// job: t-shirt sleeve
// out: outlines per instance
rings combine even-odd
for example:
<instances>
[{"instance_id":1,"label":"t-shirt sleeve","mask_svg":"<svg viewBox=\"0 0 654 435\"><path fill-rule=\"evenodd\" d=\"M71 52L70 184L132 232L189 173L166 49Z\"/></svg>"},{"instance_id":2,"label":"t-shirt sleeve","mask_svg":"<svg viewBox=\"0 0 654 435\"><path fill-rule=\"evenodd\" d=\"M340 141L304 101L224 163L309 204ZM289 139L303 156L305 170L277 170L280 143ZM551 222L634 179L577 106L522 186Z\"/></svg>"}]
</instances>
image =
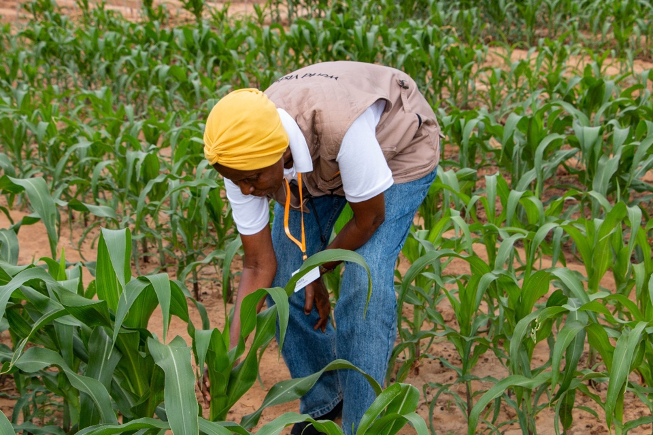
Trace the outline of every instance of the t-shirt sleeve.
<instances>
[{"instance_id":1,"label":"t-shirt sleeve","mask_svg":"<svg viewBox=\"0 0 654 435\"><path fill-rule=\"evenodd\" d=\"M356 119L346 133L336 160L338 164L345 194L347 201L355 203L365 201L383 192L393 184L392 173L384 157L380 146L375 135L376 126L379 120L379 115L384 108L382 104L380 112L378 102L366 110L360 117Z\"/></svg>"},{"instance_id":2,"label":"t-shirt sleeve","mask_svg":"<svg viewBox=\"0 0 654 435\"><path fill-rule=\"evenodd\" d=\"M242 235L252 235L257 233L263 229L269 222L269 203L267 197L259 197L252 195L244 195L238 187L231 180L224 178L226 194L232 208L232 212L238 231Z\"/></svg>"}]
</instances>

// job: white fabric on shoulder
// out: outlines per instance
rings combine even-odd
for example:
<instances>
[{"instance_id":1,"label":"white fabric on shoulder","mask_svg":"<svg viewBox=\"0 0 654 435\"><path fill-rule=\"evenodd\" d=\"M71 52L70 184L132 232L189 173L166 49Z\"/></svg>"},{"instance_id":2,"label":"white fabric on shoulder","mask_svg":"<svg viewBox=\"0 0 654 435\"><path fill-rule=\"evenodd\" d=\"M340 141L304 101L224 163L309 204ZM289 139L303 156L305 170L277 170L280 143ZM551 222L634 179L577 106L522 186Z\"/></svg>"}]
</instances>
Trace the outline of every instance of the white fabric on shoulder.
<instances>
[{"instance_id":1,"label":"white fabric on shoulder","mask_svg":"<svg viewBox=\"0 0 654 435\"><path fill-rule=\"evenodd\" d=\"M378 100L372 105L359 117L353 123L345 134L337 159L346 199L350 202L355 203L365 201L383 192L393 185L392 173L384 157L380 146L375 135L375 131L385 107L385 100Z\"/></svg>"},{"instance_id":2,"label":"white fabric on shoulder","mask_svg":"<svg viewBox=\"0 0 654 435\"><path fill-rule=\"evenodd\" d=\"M226 194L232 208L233 217L239 233L243 235L253 235L262 230L269 222L269 198L243 194L238 186L229 180L225 179ZM305 173L313 171L313 166L306 140L295 120L283 109L277 108L282 124L289 137L289 145L293 159L293 167L289 169L284 168L284 176L289 180L297 178L297 173Z\"/></svg>"},{"instance_id":3,"label":"white fabric on shoulder","mask_svg":"<svg viewBox=\"0 0 654 435\"><path fill-rule=\"evenodd\" d=\"M353 123L346 133L336 161L338 162L346 198L349 202L363 202L383 192L393 184L392 174L385 160L375 135L375 130L385 107L385 100L378 100L359 117ZM238 186L225 178L226 195L231 204L234 221L240 234L245 235L256 234L269 224L269 198L243 194ZM289 180L297 178L297 173L307 173L313 170L312 159L305 138L295 120L284 109L277 109L284 127L289 136L289 145L293 158L293 168L284 170L284 176Z\"/></svg>"},{"instance_id":4,"label":"white fabric on shoulder","mask_svg":"<svg viewBox=\"0 0 654 435\"><path fill-rule=\"evenodd\" d=\"M232 210L232 214L237 227L238 232L242 235L252 235L261 231L269 223L269 203L267 197L259 197L252 195L244 195L238 186L229 179L224 178L224 183L227 197L230 203Z\"/></svg>"},{"instance_id":5,"label":"white fabric on shoulder","mask_svg":"<svg viewBox=\"0 0 654 435\"><path fill-rule=\"evenodd\" d=\"M285 110L278 108L277 110L280 116L283 125L289 137L289 145L293 159L293 167L289 169L284 168L284 174L289 180L297 178L297 173L308 173L313 171L313 165L311 155L305 138L301 130L296 122Z\"/></svg>"}]
</instances>

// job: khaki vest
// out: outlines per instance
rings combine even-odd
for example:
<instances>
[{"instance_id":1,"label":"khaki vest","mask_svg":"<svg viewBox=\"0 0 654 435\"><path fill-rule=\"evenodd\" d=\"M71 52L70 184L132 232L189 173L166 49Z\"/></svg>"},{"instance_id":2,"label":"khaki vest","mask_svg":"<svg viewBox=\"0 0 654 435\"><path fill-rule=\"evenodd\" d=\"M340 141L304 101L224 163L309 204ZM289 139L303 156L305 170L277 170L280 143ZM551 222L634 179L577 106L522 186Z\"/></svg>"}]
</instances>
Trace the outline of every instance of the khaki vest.
<instances>
[{"instance_id":1,"label":"khaki vest","mask_svg":"<svg viewBox=\"0 0 654 435\"><path fill-rule=\"evenodd\" d=\"M343 138L354 120L379 99L387 101L376 130L376 136L396 184L417 180L431 172L437 166L439 159L440 129L433 110L418 89L416 83L406 74L393 68L372 64L345 61L321 63L306 67L280 78L264 92L276 106L285 110L297 123L307 142L313 164L313 171L302 176L305 189L312 196L322 196L326 194L344 195L339 169L336 160ZM284 186L271 197L283 204L286 195ZM295 209L300 202L293 197Z\"/></svg>"}]
</instances>

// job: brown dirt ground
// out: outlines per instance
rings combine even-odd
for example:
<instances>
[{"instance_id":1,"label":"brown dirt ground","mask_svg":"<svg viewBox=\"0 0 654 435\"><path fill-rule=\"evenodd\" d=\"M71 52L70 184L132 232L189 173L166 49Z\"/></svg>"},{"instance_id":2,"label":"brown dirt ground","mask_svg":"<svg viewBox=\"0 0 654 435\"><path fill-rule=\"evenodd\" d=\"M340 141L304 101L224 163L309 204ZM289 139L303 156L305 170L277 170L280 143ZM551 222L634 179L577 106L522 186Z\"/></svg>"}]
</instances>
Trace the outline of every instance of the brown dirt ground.
<instances>
[{"instance_id":1,"label":"brown dirt ground","mask_svg":"<svg viewBox=\"0 0 654 435\"><path fill-rule=\"evenodd\" d=\"M107 0L105 3L105 9L122 13L126 17L132 20L139 20L142 18L141 9L142 2L137 0ZM28 2L24 0L0 0L0 23L7 22L19 22L27 19L27 12L21 10L20 5ZM175 0L154 0L154 6L162 5L170 11L176 20L194 20L193 15L183 9L181 1ZM231 15L250 15L254 14L253 4L256 3L260 4L265 3L260 0L240 0L229 2L229 11ZM57 0L57 4L63 8L65 12L74 15L81 11L75 0ZM205 15L209 17L209 9L220 10L228 3L225 1L217 2L207 1L208 8L205 11ZM92 7L98 3L98 1L90 0L89 3Z\"/></svg>"}]
</instances>

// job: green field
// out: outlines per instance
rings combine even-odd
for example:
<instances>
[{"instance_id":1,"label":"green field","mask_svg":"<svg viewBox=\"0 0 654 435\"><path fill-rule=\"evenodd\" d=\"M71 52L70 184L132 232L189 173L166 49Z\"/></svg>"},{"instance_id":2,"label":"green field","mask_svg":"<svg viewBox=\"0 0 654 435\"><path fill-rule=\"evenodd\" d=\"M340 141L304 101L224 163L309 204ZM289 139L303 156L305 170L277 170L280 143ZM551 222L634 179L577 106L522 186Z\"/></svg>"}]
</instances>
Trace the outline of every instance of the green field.
<instances>
[{"instance_id":1,"label":"green field","mask_svg":"<svg viewBox=\"0 0 654 435\"><path fill-rule=\"evenodd\" d=\"M652 433L653 310L653 195L652 0L338 0L247 2L248 13L233 12L236 6L182 0L183 10L143 1L137 20L84 0L64 10L51 0L22 3L21 18L0 26L0 386L0 434L166 434L276 434L308 416L290 412L269 414L306 393L319 375L293 382L280 378L267 383L254 412L233 415L236 404L257 384L262 360L277 362L274 324L288 321L287 296L294 287L259 290L243 302L241 340L230 352L227 318L243 254L221 179L202 156L204 121L214 104L231 90L247 87L265 88L286 73L312 63L336 60L372 62L399 68L413 77L434 109L445 136L438 175L418 213L396 270L399 333L384 387L372 382L379 395L356 434L588 433L617 433ZM194 383L205 366L211 381L211 406L204 410ZM313 265L340 259L361 262L352 252L322 252L308 260ZM256 315L256 303L267 291L278 304ZM337 302L341 275L333 273L327 284ZM339 425L327 421L324 432L342 435ZM355 368L345 361L337 361L324 369ZM222 299L215 310L202 305L215 296ZM170 333L170 319L185 326Z\"/></svg>"}]
</instances>

